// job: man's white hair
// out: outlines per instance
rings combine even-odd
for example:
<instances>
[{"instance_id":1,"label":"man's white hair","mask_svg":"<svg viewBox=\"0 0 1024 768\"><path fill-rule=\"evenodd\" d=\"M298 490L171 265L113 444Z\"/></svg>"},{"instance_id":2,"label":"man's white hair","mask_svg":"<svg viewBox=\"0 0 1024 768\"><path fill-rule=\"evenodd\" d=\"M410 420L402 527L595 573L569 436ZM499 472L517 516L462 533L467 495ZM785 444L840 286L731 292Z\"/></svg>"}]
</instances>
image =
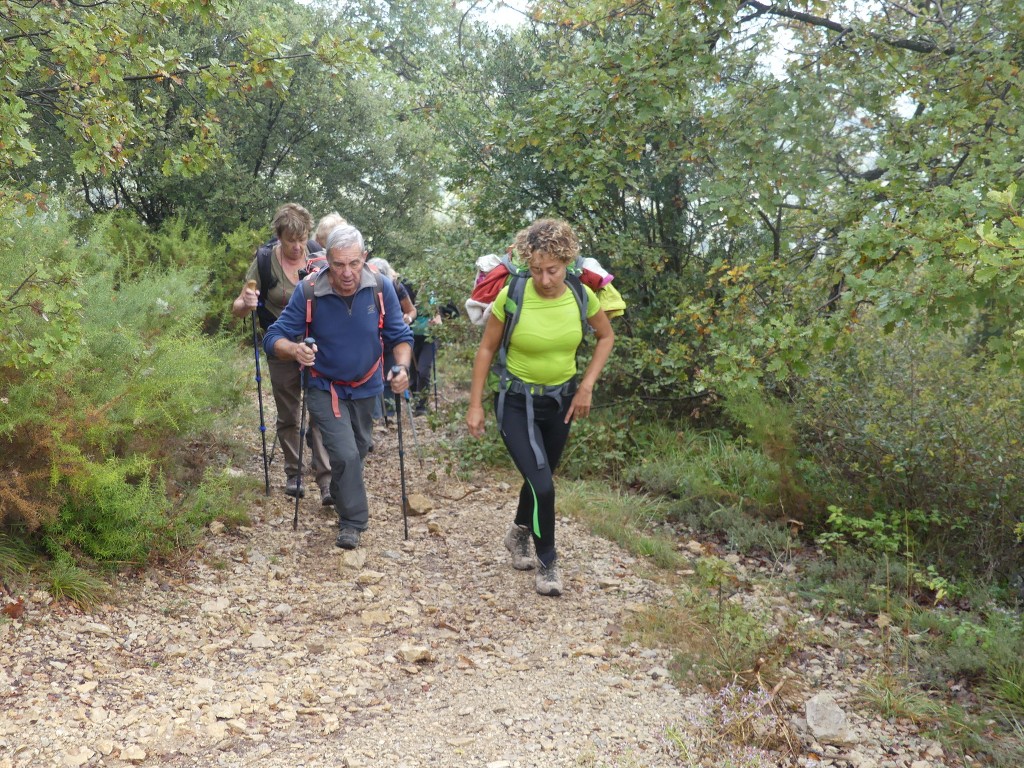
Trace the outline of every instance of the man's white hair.
<instances>
[{"instance_id":1,"label":"man's white hair","mask_svg":"<svg viewBox=\"0 0 1024 768\"><path fill-rule=\"evenodd\" d=\"M346 224L336 228L329 234L325 247L329 255L335 248L345 249L357 244L360 252L365 251L364 241L362 235L358 229L351 225Z\"/></svg>"}]
</instances>

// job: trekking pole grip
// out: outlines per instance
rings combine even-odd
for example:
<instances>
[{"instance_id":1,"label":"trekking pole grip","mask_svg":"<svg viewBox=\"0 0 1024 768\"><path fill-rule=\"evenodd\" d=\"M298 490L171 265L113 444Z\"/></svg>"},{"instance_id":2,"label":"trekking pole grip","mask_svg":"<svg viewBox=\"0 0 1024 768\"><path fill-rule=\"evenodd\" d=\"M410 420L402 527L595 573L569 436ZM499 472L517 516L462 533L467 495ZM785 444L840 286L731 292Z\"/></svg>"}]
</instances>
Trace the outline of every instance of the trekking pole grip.
<instances>
[{"instance_id":1,"label":"trekking pole grip","mask_svg":"<svg viewBox=\"0 0 1024 768\"><path fill-rule=\"evenodd\" d=\"M303 339L302 344L311 349L312 349L316 342L315 338L311 337L307 337ZM304 368L307 367L300 363L300 368Z\"/></svg>"}]
</instances>

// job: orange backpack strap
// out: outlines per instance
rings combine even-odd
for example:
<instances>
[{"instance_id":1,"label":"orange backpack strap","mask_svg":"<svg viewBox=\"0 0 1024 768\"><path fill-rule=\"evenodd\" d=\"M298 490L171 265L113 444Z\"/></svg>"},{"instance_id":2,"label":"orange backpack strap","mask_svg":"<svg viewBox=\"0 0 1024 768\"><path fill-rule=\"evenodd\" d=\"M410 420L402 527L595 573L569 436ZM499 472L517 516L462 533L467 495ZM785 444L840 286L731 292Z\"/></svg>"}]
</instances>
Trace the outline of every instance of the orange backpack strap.
<instances>
[{"instance_id":1,"label":"orange backpack strap","mask_svg":"<svg viewBox=\"0 0 1024 768\"><path fill-rule=\"evenodd\" d=\"M356 388L363 385L375 375L383 363L384 347L382 332L384 323L385 307L383 296L383 278L378 272L373 272L376 281L375 292L379 308L378 317L378 336L381 346L381 354L367 373L358 379L353 381L335 380L330 381L330 388L333 412L336 418L341 418L336 386L342 386ZM311 325L315 309L316 298L313 292L315 274L300 284L306 299L306 337L311 335ZM314 369L310 369L310 375L315 378L324 378Z\"/></svg>"}]
</instances>

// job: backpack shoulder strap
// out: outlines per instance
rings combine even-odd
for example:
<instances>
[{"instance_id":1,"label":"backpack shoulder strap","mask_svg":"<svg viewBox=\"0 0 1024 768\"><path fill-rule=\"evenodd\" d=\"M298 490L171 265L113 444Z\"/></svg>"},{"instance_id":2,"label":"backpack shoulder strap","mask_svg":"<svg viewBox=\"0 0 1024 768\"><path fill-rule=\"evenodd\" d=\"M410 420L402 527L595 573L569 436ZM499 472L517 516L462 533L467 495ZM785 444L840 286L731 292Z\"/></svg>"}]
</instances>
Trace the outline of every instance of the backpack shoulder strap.
<instances>
[{"instance_id":1,"label":"backpack shoulder strap","mask_svg":"<svg viewBox=\"0 0 1024 768\"><path fill-rule=\"evenodd\" d=\"M277 280L273 273L272 264L273 244L267 243L258 248L256 256L258 273L260 277L260 283L261 291L268 291L276 286Z\"/></svg>"},{"instance_id":2,"label":"backpack shoulder strap","mask_svg":"<svg viewBox=\"0 0 1024 768\"><path fill-rule=\"evenodd\" d=\"M264 332L276 319L265 306L265 300L270 290L275 287L278 281L274 275L272 267L273 247L269 242L259 247L256 253L257 271L259 276L260 296L257 307L257 315Z\"/></svg>"},{"instance_id":3,"label":"backpack shoulder strap","mask_svg":"<svg viewBox=\"0 0 1024 768\"><path fill-rule=\"evenodd\" d=\"M494 370L500 375L507 368L507 351L513 331L518 322L520 317L527 278L516 271L512 271L511 276L507 284L507 295L504 307L505 313L505 320L502 338L497 353L497 362Z\"/></svg>"},{"instance_id":4,"label":"backpack shoulder strap","mask_svg":"<svg viewBox=\"0 0 1024 768\"><path fill-rule=\"evenodd\" d=\"M568 287L572 292L580 310L581 320L581 326L585 337L587 327L588 297L586 293L586 289L579 276L580 275L569 272L566 276L566 283Z\"/></svg>"},{"instance_id":5,"label":"backpack shoulder strap","mask_svg":"<svg viewBox=\"0 0 1024 768\"><path fill-rule=\"evenodd\" d=\"M311 327L313 316L315 311L316 299L314 288L316 276L315 274L300 280L298 287L306 303L306 313L305 317L306 323L306 338L311 337Z\"/></svg>"}]
</instances>

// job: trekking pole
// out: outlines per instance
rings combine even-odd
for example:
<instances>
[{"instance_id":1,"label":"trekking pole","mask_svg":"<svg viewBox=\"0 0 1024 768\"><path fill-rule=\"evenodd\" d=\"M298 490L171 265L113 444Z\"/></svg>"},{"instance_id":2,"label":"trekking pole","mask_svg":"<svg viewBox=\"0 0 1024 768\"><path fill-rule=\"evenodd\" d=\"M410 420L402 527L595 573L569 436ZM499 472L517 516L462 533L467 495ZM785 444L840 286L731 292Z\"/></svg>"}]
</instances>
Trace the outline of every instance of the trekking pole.
<instances>
[{"instance_id":1,"label":"trekking pole","mask_svg":"<svg viewBox=\"0 0 1024 768\"><path fill-rule=\"evenodd\" d=\"M398 448L400 464L401 492L401 500L404 529L404 538L408 541L408 503L406 489L406 485L404 463L404 451L403 436L401 414L401 397L398 393L394 393L394 397L396 412L396 419L398 427ZM403 368L399 365L392 366L392 375L397 375Z\"/></svg>"},{"instance_id":2,"label":"trekking pole","mask_svg":"<svg viewBox=\"0 0 1024 768\"><path fill-rule=\"evenodd\" d=\"M404 394L407 401L409 401L407 410L410 422L414 444L421 469L423 468L424 463L421 449L418 441L417 434L411 401L411 396L409 390L406 390ZM398 412L397 417L400 424L401 416Z\"/></svg>"},{"instance_id":3,"label":"trekking pole","mask_svg":"<svg viewBox=\"0 0 1024 768\"><path fill-rule=\"evenodd\" d=\"M268 466L272 465L275 457L276 449L278 442L278 434L275 430L275 435L272 444L269 458L267 462Z\"/></svg>"},{"instance_id":4,"label":"trekking pole","mask_svg":"<svg viewBox=\"0 0 1024 768\"><path fill-rule=\"evenodd\" d=\"M382 392L379 399L380 406L384 421L385 425L385 428L390 429L390 422L387 410L385 397L383 392Z\"/></svg>"},{"instance_id":5,"label":"trekking pole","mask_svg":"<svg viewBox=\"0 0 1024 768\"><path fill-rule=\"evenodd\" d=\"M306 429L305 421L306 413L306 374L305 367L300 364L300 420L298 460L298 475L296 487L295 506L293 521L293 531L297 530L300 498L303 494L303 469L302 458ZM302 341L306 346L311 347L315 344L315 338L307 337Z\"/></svg>"},{"instance_id":6,"label":"trekking pole","mask_svg":"<svg viewBox=\"0 0 1024 768\"><path fill-rule=\"evenodd\" d=\"M255 378L257 385L260 420L260 428L265 481L265 495L270 496L269 471L269 463L265 438L266 428L264 418L264 412L262 396L259 347L257 331L257 313L255 309L251 311L251 317L256 374ZM257 290L257 283L254 279L246 282L246 288L255 291Z\"/></svg>"}]
</instances>

